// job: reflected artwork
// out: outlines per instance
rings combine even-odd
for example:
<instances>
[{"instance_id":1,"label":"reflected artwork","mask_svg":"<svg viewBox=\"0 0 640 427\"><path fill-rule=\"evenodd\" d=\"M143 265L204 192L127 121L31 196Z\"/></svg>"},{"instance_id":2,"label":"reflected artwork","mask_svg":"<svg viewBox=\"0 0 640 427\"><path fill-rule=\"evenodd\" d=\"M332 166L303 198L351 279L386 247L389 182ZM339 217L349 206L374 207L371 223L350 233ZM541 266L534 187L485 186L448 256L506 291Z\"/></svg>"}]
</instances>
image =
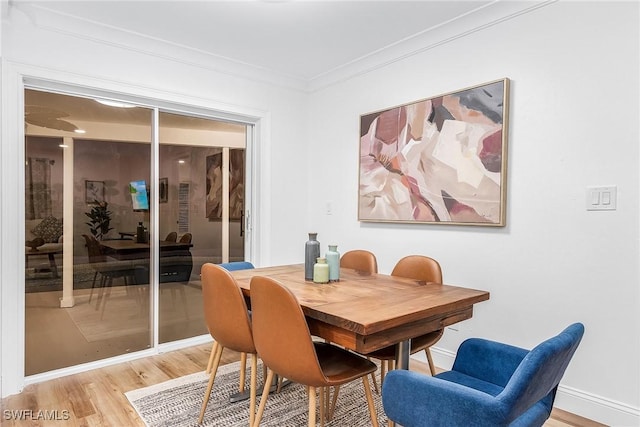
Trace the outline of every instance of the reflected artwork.
<instances>
[{"instance_id":1,"label":"reflected artwork","mask_svg":"<svg viewBox=\"0 0 640 427\"><path fill-rule=\"evenodd\" d=\"M499 226L505 226L506 160L509 80L505 78L459 91L364 115L360 119L359 201L358 216L360 221L422 223Z\"/></svg>"}]
</instances>

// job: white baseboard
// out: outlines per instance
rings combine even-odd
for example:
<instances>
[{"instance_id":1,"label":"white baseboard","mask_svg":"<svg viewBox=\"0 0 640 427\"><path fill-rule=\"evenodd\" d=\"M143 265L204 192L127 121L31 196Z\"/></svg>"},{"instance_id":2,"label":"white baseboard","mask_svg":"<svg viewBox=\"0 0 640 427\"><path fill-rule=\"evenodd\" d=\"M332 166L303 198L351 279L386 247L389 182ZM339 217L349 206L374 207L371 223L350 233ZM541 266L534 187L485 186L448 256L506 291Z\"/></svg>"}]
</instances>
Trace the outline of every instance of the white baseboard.
<instances>
[{"instance_id":1,"label":"white baseboard","mask_svg":"<svg viewBox=\"0 0 640 427\"><path fill-rule=\"evenodd\" d=\"M560 384L554 404L555 407L582 417L611 426L629 427L634 426L640 426L640 408L616 401L600 396ZM447 370L450 370L455 359L455 353L447 350L436 347L432 347L431 352L434 363L437 367ZM427 363L424 351L412 356L412 359Z\"/></svg>"}]
</instances>

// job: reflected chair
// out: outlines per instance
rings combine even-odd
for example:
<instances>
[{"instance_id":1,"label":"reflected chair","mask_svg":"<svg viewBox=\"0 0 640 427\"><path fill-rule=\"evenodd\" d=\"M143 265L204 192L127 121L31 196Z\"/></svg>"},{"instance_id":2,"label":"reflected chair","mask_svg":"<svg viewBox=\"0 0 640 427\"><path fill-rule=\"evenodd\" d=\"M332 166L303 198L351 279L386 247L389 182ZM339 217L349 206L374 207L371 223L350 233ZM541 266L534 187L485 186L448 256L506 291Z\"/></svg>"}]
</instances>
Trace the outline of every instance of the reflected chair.
<instances>
[{"instance_id":1,"label":"reflected chair","mask_svg":"<svg viewBox=\"0 0 640 427\"><path fill-rule=\"evenodd\" d=\"M365 272L369 274L373 274L378 272L377 260L374 254L365 250L351 250L343 254L340 259L340 267L353 269L361 272Z\"/></svg>"},{"instance_id":2,"label":"reflected chair","mask_svg":"<svg viewBox=\"0 0 640 427\"><path fill-rule=\"evenodd\" d=\"M210 334L216 343L213 365L199 416L198 423L202 423L223 350L227 348L239 352L252 355L250 383L250 426L254 421L255 415L257 356L253 339L251 322L244 297L240 288L227 269L214 264L208 263L203 265L201 273L202 279L203 302L205 319Z\"/></svg>"},{"instance_id":3,"label":"reflected chair","mask_svg":"<svg viewBox=\"0 0 640 427\"><path fill-rule=\"evenodd\" d=\"M177 232L173 231L166 236L165 241L168 242L176 242L177 238Z\"/></svg>"},{"instance_id":4,"label":"reflected chair","mask_svg":"<svg viewBox=\"0 0 640 427\"><path fill-rule=\"evenodd\" d=\"M185 243L190 244L192 241L192 234L190 233L185 233L180 239L179 243Z\"/></svg>"},{"instance_id":5,"label":"reflected chair","mask_svg":"<svg viewBox=\"0 0 640 427\"><path fill-rule=\"evenodd\" d=\"M102 251L99 243L95 237L83 234L87 248L89 263L94 271L94 275L89 300L90 304L98 275L101 275L100 285L101 289L107 286L111 287L114 278L123 278L127 286L127 278L133 274L131 268L123 268L120 262L111 263L107 261L107 256ZM99 297L96 309L98 309L102 298L102 293ZM103 311L106 304L106 298L103 307Z\"/></svg>"},{"instance_id":6,"label":"reflected chair","mask_svg":"<svg viewBox=\"0 0 640 427\"><path fill-rule=\"evenodd\" d=\"M418 255L410 255L399 260L392 271L391 275L416 280L426 284L431 283L438 284L442 284L442 273L441 268L438 262L430 257ZM411 344L410 355L424 350L429 364L431 375L435 375L436 371L429 348L440 340L445 330L441 329L411 339ZM395 361L396 351L395 346L390 346L367 354L367 356L383 361L381 368L381 383L383 383L385 376L385 370L391 370L387 363Z\"/></svg>"},{"instance_id":7,"label":"reflected chair","mask_svg":"<svg viewBox=\"0 0 640 427\"><path fill-rule=\"evenodd\" d=\"M372 424L377 427L378 423L376 412L367 376L378 368L374 363L342 348L326 343L313 341L302 309L292 292L275 280L267 277L252 277L250 287L254 344L261 358L269 370L254 425L259 426L268 396L271 383L275 374L286 378L294 382L307 386L309 405L308 426L316 426L316 388L320 387L320 419L323 426L325 418L325 388L345 384L361 377L363 384ZM296 357L291 357L294 350Z\"/></svg>"},{"instance_id":8,"label":"reflected chair","mask_svg":"<svg viewBox=\"0 0 640 427\"><path fill-rule=\"evenodd\" d=\"M238 262L234 262L222 263L218 265L228 271L235 271L240 270L253 269L254 265L250 262L246 261L242 261ZM245 377L246 369L246 364L247 354L241 351L240 370L240 382L239 391L244 392ZM213 364L214 358L216 351L218 343L214 340L210 356L207 367L205 372L210 374Z\"/></svg>"},{"instance_id":9,"label":"reflected chair","mask_svg":"<svg viewBox=\"0 0 640 427\"><path fill-rule=\"evenodd\" d=\"M405 427L450 426L528 426L542 426L550 416L559 383L584 334L584 326L580 323L573 323L558 335L543 342L530 351L517 347L478 338L468 339L460 345L451 371L440 373L433 377L406 370L396 370L389 373L383 387L382 397L384 408L391 422L396 422Z\"/></svg>"}]
</instances>

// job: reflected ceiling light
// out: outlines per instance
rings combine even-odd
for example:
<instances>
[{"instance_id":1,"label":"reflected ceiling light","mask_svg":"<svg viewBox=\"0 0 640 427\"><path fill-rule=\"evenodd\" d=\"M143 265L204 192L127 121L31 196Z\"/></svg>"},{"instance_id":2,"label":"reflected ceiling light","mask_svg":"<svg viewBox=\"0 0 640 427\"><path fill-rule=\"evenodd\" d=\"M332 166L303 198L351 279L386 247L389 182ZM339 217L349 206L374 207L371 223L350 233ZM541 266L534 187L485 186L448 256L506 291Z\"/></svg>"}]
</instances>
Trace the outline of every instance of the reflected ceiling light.
<instances>
[{"instance_id":1,"label":"reflected ceiling light","mask_svg":"<svg viewBox=\"0 0 640 427\"><path fill-rule=\"evenodd\" d=\"M180 164L184 164L185 162L185 160L178 160L179 165Z\"/></svg>"},{"instance_id":2,"label":"reflected ceiling light","mask_svg":"<svg viewBox=\"0 0 640 427\"><path fill-rule=\"evenodd\" d=\"M77 129L73 131L76 133L81 134L85 134L86 132L86 130L82 129Z\"/></svg>"},{"instance_id":3,"label":"reflected ceiling light","mask_svg":"<svg viewBox=\"0 0 640 427\"><path fill-rule=\"evenodd\" d=\"M59 144L58 146L61 148L68 148L68 145L64 144Z\"/></svg>"},{"instance_id":4,"label":"reflected ceiling light","mask_svg":"<svg viewBox=\"0 0 640 427\"><path fill-rule=\"evenodd\" d=\"M112 107L121 108L134 108L137 106L135 105L126 103L118 101L103 99L95 98L95 101L101 104Z\"/></svg>"}]
</instances>

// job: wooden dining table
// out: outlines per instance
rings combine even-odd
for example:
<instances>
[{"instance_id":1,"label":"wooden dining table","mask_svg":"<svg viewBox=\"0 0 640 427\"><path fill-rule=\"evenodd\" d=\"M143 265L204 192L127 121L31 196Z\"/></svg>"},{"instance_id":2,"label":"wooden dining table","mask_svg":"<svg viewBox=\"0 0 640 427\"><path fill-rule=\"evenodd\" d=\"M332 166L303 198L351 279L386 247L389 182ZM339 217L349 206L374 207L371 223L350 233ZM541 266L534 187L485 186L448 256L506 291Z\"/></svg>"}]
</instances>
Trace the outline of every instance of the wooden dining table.
<instances>
[{"instance_id":1,"label":"wooden dining table","mask_svg":"<svg viewBox=\"0 0 640 427\"><path fill-rule=\"evenodd\" d=\"M373 274L341 268L339 281L325 284L318 284L304 279L304 264L296 264L235 271L231 272L246 297L250 297L250 283L253 276L266 276L276 280L291 290L298 300L306 317L311 334L360 353L365 354L395 344L397 368L408 369L410 344L411 338L441 329L472 317L474 304L488 300L490 296L489 292L462 287L427 282L381 274Z\"/></svg>"},{"instance_id":2,"label":"wooden dining table","mask_svg":"<svg viewBox=\"0 0 640 427\"><path fill-rule=\"evenodd\" d=\"M116 259L121 260L149 258L151 248L149 243L139 243L133 240L119 239L114 240L104 240L99 242L103 253ZM188 253L193 244L181 242L173 242L159 241L158 244L160 247L160 256L163 257L177 255L181 255L184 253Z\"/></svg>"}]
</instances>

